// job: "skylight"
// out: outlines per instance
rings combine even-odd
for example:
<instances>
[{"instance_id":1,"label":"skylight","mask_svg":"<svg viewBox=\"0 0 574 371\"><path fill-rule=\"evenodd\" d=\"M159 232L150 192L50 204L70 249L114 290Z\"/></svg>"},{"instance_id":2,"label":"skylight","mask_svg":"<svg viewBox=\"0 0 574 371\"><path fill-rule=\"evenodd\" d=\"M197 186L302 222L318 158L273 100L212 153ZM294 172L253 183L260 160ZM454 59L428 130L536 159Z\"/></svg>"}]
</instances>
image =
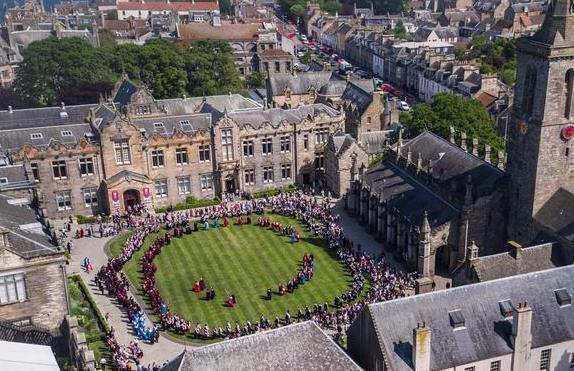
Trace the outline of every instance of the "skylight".
<instances>
[{"instance_id":1,"label":"skylight","mask_svg":"<svg viewBox=\"0 0 574 371\"><path fill-rule=\"evenodd\" d=\"M41 133L31 133L30 136L31 139L41 139L43 138L43 134Z\"/></svg>"},{"instance_id":2,"label":"skylight","mask_svg":"<svg viewBox=\"0 0 574 371\"><path fill-rule=\"evenodd\" d=\"M71 131L67 130L62 130L61 133L61 135L65 137L68 136L73 136L73 133Z\"/></svg>"}]
</instances>

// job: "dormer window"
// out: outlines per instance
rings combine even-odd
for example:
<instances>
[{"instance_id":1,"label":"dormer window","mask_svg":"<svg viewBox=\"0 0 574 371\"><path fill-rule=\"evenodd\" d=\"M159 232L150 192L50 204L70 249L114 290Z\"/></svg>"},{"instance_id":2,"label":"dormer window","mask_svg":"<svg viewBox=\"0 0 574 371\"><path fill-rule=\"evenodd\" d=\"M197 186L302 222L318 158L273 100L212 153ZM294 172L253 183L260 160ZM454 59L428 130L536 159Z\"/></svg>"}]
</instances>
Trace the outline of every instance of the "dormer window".
<instances>
[{"instance_id":1,"label":"dormer window","mask_svg":"<svg viewBox=\"0 0 574 371\"><path fill-rule=\"evenodd\" d=\"M61 136L66 137L73 136L73 133L71 131L67 130L62 130L61 132Z\"/></svg>"},{"instance_id":2,"label":"dormer window","mask_svg":"<svg viewBox=\"0 0 574 371\"><path fill-rule=\"evenodd\" d=\"M164 123L160 122L157 122L153 124L154 126L154 131L161 132L165 132L165 128Z\"/></svg>"},{"instance_id":3,"label":"dormer window","mask_svg":"<svg viewBox=\"0 0 574 371\"><path fill-rule=\"evenodd\" d=\"M32 133L31 135L30 133L30 138L33 140L37 139L41 139L43 138L43 134L41 133Z\"/></svg>"}]
</instances>

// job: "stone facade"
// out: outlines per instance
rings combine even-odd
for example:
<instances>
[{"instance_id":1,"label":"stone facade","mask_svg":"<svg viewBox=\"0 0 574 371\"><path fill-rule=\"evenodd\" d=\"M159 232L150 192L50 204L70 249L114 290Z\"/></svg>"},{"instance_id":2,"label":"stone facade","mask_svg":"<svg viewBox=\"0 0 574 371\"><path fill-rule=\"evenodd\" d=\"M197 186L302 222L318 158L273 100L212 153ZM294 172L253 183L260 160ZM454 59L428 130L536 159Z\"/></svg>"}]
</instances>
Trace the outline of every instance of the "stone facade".
<instances>
[{"instance_id":1,"label":"stone facade","mask_svg":"<svg viewBox=\"0 0 574 371\"><path fill-rule=\"evenodd\" d=\"M0 112L0 122L5 120L7 129L27 119L29 127L19 131L6 130L0 144L10 154L13 161L24 165L27 180L34 179L35 199L45 216L58 218L81 214L88 215L123 210L128 206L139 203L154 207L174 205L191 196L197 199L213 198L228 192L242 191L249 192L295 184L310 184L324 173L324 148L330 135L344 127L344 114L323 104L313 104L291 109L269 109L238 95L156 101L147 90L125 81L118 85L114 105L103 103L96 105L49 108L43 111L46 127L40 123L41 116L32 119L28 118L42 113L36 110Z\"/></svg>"}]
</instances>

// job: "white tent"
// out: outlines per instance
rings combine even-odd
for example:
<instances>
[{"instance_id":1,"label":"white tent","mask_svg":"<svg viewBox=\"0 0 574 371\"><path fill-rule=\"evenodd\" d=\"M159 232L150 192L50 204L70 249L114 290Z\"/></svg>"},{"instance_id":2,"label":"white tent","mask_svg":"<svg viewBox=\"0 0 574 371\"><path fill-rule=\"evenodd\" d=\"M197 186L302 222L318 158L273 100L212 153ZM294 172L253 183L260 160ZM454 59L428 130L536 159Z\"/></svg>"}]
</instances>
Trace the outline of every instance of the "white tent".
<instances>
[{"instance_id":1,"label":"white tent","mask_svg":"<svg viewBox=\"0 0 574 371\"><path fill-rule=\"evenodd\" d=\"M47 346L32 344L0 341L0 370L5 371L58 371L60 370L51 348Z\"/></svg>"}]
</instances>

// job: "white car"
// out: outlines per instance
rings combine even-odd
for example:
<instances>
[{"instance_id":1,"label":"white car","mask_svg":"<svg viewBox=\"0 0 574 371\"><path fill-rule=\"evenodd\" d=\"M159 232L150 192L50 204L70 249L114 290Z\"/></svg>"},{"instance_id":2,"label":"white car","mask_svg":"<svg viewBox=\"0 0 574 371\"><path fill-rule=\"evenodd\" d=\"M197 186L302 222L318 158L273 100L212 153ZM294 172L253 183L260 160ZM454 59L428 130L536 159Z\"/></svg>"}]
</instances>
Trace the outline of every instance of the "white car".
<instances>
[{"instance_id":1,"label":"white car","mask_svg":"<svg viewBox=\"0 0 574 371\"><path fill-rule=\"evenodd\" d=\"M407 102L403 101L399 101L398 106L400 110L405 111L410 111L411 109L410 105Z\"/></svg>"}]
</instances>

